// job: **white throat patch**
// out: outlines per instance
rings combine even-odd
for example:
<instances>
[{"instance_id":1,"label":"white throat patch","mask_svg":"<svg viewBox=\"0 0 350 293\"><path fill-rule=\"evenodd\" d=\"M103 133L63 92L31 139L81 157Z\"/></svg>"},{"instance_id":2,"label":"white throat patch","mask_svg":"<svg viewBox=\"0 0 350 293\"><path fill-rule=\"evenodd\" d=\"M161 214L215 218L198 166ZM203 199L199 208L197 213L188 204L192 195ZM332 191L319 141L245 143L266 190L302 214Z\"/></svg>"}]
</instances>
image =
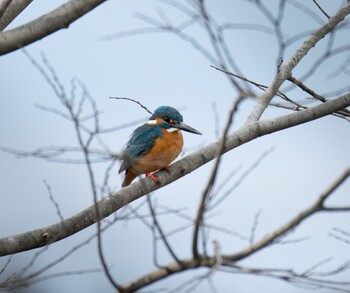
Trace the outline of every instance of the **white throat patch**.
<instances>
[{"instance_id":1,"label":"white throat patch","mask_svg":"<svg viewBox=\"0 0 350 293\"><path fill-rule=\"evenodd\" d=\"M180 129L176 128L170 128L166 130L169 132L173 132L180 131Z\"/></svg>"},{"instance_id":2,"label":"white throat patch","mask_svg":"<svg viewBox=\"0 0 350 293\"><path fill-rule=\"evenodd\" d=\"M157 121L155 120L150 120L146 122L146 124L153 125L157 124Z\"/></svg>"}]
</instances>

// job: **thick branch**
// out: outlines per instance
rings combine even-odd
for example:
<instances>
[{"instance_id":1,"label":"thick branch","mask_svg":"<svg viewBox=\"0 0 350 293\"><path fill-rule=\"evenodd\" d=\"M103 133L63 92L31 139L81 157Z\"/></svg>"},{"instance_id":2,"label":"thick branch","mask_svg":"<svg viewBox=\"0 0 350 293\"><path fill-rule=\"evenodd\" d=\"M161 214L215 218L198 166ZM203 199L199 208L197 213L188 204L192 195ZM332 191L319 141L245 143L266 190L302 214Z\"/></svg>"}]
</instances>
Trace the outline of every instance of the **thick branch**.
<instances>
[{"instance_id":1,"label":"thick branch","mask_svg":"<svg viewBox=\"0 0 350 293\"><path fill-rule=\"evenodd\" d=\"M0 56L16 50L43 38L61 29L66 28L76 20L107 0L71 0L54 10L28 23L13 29L6 31L0 32Z\"/></svg>"},{"instance_id":2,"label":"thick branch","mask_svg":"<svg viewBox=\"0 0 350 293\"><path fill-rule=\"evenodd\" d=\"M133 201L186 175L208 162L214 159L218 154L218 142L214 142L174 163L171 175L163 171L159 172L158 175L161 184L156 184L152 180L145 178L103 199L96 203L99 210L100 217L97 217L95 206L93 205L79 213L59 223L43 228L21 234L0 239L0 256L12 254L44 246L70 236L106 217ZM231 135L227 137L223 153L227 152L258 137L314 120L327 115L344 108L350 106L350 93L336 99L308 109L272 119L246 124Z\"/></svg>"},{"instance_id":3,"label":"thick branch","mask_svg":"<svg viewBox=\"0 0 350 293\"><path fill-rule=\"evenodd\" d=\"M0 11L0 31L4 30L19 14L34 0L12 0L5 9L3 14L2 15Z\"/></svg>"}]
</instances>

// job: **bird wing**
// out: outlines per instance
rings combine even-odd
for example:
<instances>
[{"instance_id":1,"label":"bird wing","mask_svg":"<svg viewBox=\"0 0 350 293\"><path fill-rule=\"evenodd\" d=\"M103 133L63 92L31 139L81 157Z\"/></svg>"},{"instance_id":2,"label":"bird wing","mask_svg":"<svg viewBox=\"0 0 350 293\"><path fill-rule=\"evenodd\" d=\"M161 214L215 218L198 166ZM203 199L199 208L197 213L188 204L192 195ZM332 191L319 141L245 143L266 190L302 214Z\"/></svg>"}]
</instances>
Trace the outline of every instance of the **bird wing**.
<instances>
[{"instance_id":1,"label":"bird wing","mask_svg":"<svg viewBox=\"0 0 350 293\"><path fill-rule=\"evenodd\" d=\"M123 160L119 172L120 173L127 169L132 163L134 158L138 157L148 152L153 146L157 138L163 135L162 134L161 128L155 125L144 124L136 129L131 136L123 153Z\"/></svg>"}]
</instances>

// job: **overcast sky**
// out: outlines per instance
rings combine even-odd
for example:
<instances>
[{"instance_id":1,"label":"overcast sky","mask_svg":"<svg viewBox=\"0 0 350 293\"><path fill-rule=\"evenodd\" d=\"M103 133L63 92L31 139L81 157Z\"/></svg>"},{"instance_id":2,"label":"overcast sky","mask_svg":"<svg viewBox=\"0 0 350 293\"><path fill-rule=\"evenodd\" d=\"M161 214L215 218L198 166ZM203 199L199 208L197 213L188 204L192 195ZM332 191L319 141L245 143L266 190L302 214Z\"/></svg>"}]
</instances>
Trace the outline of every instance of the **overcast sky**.
<instances>
[{"instance_id":1,"label":"overcast sky","mask_svg":"<svg viewBox=\"0 0 350 293\"><path fill-rule=\"evenodd\" d=\"M117 39L112 37L115 33L150 27L134 15L137 13L157 18L164 14L175 24L185 19L179 11L159 1L108 1L74 23L69 27L26 47L28 53L43 67L42 54L48 59L69 94L72 78L77 78L86 86L101 112L101 125L106 128L149 117L148 113L133 102L110 100L109 96L122 96L136 99L152 110L161 105L171 105L181 110L185 123L203 132L203 137L184 133L185 152L189 153L217 139L217 127L221 133L236 93L224 75L210 67L211 63L189 44L170 33L141 34ZM234 184L264 152L274 149L212 215L209 222L248 236L256 214L260 213L256 235L258 239L280 226L314 201L320 193L350 165L350 124L341 118L327 117L314 122L260 138L226 154L220 170L219 183L234 169L240 169L228 186ZM92 204L92 197L86 169L83 165L55 163L35 158L20 158L0 151L0 177L2 203L0 207L1 236L8 236L56 223L59 219L44 182L49 185L64 217L72 216ZM18 51L0 57L0 80L2 103L0 110L0 145L25 151L50 146L78 146L73 126L61 117L39 109L39 105L62 110L62 106L47 82L22 51ZM292 268L302 271L327 258L333 259L321 269L331 269L349 259L349 246L329 236L335 227L349 231L349 214L319 214L308 220L287 239L304 241L265 250L240 263L249 266L271 268ZM124 284L152 270L152 235L141 222L135 220L116 224L104 234L105 253L113 275ZM278 48L275 37L267 33L247 30L231 30L227 36L229 47L241 71L249 79L268 85L276 72ZM212 164L207 165L153 194L159 206L185 209L186 214L194 216L206 181L209 177ZM306 292L310 291L273 279L218 272L212 280L218 292ZM208 0L208 9L219 23L231 22L260 24L271 27L265 17L248 1ZM35 291L43 287L53 293L68 292L114 292L103 273L94 273L53 279L34 286ZM336 90L349 84L349 76L345 74L331 75L344 61L344 55L328 60L306 83L321 94ZM46 273L100 268L95 240ZM316 29L321 24L290 4L287 8L282 29L290 36L302 31ZM91 227L67 239L52 245L36 262L37 269L61 255L69 249L82 242L95 232L95 227ZM66 1L42 1L36 0L8 28L17 26L52 10ZM131 133L140 123L103 137L105 144L115 152L121 151ZM234 252L246 246L246 242L219 232L211 232L210 239L220 241L224 253ZM293 73L298 77L302 76L322 53L327 44L325 40L317 45ZM190 229L170 238L181 256L190 256ZM198 275L206 271L200 270L161 282L152 288L175 287L193 275ZM236 117L233 128L241 126L255 103L250 100L242 104ZM333 204L349 204L349 181L337 191L332 200ZM17 254L9 267L9 271L25 265L33 257L33 252ZM199 27L195 26L187 31L212 53L208 39ZM183 220L175 216L162 217L164 229L169 231L184 224ZM331 16L345 1L319 1ZM122 176L117 174L118 162L110 183L116 191L121 184ZM264 114L264 118L286 114L287 110L273 108ZM96 164L95 169L96 178L102 181L106 164ZM306 94L296 90L288 93L297 101L305 101ZM321 20L326 21L311 1L301 1L316 13ZM284 60L288 59L302 40L286 50ZM161 249L159 253L162 265L172 260ZM194 292L212 292L206 281ZM271 13L276 13L278 1L269 1ZM347 40L348 31L335 40L341 45ZM339 279L349 280L350 272L345 272ZM214 102L219 118L217 122L213 108ZM0 261L0 268L8 259L3 257Z\"/></svg>"}]
</instances>

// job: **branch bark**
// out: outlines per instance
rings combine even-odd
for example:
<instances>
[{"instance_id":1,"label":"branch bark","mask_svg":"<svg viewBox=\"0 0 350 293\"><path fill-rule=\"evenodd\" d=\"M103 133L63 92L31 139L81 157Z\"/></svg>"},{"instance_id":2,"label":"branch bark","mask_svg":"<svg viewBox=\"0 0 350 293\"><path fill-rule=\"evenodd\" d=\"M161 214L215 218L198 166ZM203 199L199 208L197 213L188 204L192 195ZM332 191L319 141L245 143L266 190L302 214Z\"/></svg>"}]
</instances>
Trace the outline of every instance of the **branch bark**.
<instances>
[{"instance_id":1,"label":"branch bark","mask_svg":"<svg viewBox=\"0 0 350 293\"><path fill-rule=\"evenodd\" d=\"M99 5L107 0L71 0L54 10L28 23L13 29L6 31L0 32L0 56L16 50L43 38L61 29L66 28L72 23Z\"/></svg>"},{"instance_id":2,"label":"branch bark","mask_svg":"<svg viewBox=\"0 0 350 293\"><path fill-rule=\"evenodd\" d=\"M219 142L214 142L187 156L173 164L171 175L161 170L158 174L161 184L157 184L147 178L142 179L137 182L110 195L93 205L77 214L63 221L50 226L20 234L0 239L0 256L8 255L44 246L66 238L80 231L113 213L133 201L184 176L217 157L218 153L217 151ZM350 106L350 92L336 99L311 108L272 119L253 122L245 125L227 137L223 151L225 153L235 148L256 138L291 127L314 120ZM96 213L96 205L99 211L99 218Z\"/></svg>"},{"instance_id":3,"label":"branch bark","mask_svg":"<svg viewBox=\"0 0 350 293\"><path fill-rule=\"evenodd\" d=\"M122 287L124 293L133 292L147 285L149 285L155 282L165 278L169 276L183 271L197 268L206 266L209 267L213 267L217 261L215 257L208 257L198 260L192 259L190 258L181 260L181 263L172 263L148 274Z\"/></svg>"},{"instance_id":4,"label":"branch bark","mask_svg":"<svg viewBox=\"0 0 350 293\"><path fill-rule=\"evenodd\" d=\"M6 6L4 10L2 11L1 6L0 11L0 31L4 30L20 13L34 0L14 0L10 1L5 1L3 2Z\"/></svg>"}]
</instances>

